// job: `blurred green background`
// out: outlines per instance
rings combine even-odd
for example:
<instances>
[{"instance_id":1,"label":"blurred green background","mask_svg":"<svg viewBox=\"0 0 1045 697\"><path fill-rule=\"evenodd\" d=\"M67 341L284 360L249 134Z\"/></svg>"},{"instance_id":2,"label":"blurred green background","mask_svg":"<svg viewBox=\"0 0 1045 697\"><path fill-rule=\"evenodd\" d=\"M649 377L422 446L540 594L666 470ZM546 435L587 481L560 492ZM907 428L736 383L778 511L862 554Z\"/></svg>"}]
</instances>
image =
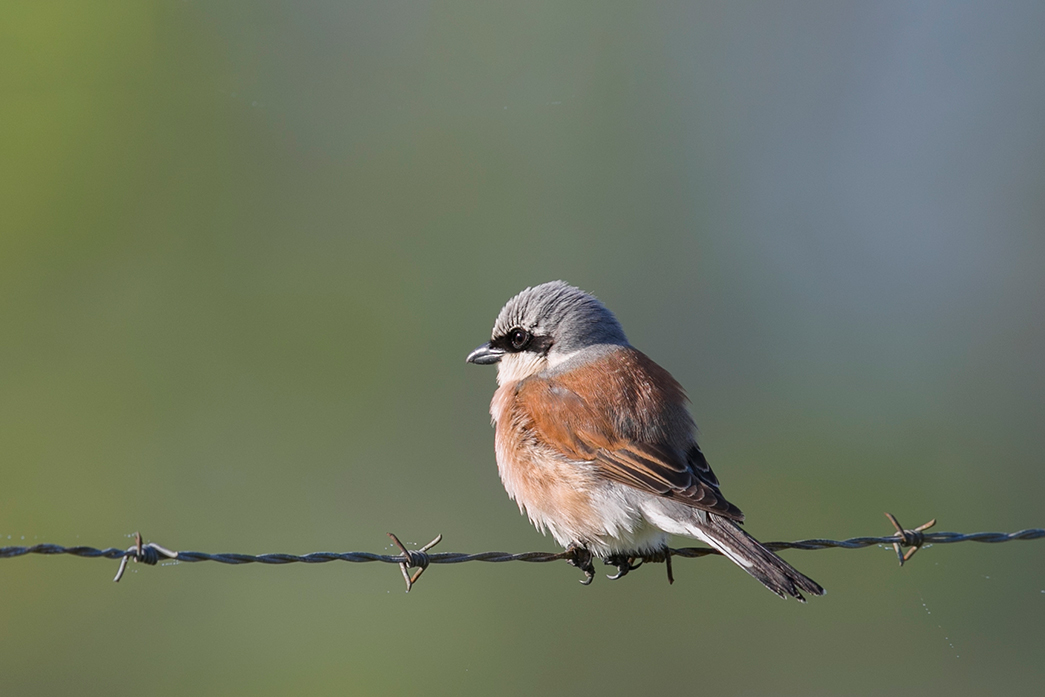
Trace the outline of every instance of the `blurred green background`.
<instances>
[{"instance_id":1,"label":"blurred green background","mask_svg":"<svg viewBox=\"0 0 1045 697\"><path fill-rule=\"evenodd\" d=\"M527 285L562 278L594 292L618 314L632 342L674 373L690 392L705 451L753 534L765 540L888 534L887 509L910 527L937 516L944 531L1012 530L1045 526L1045 320L1045 5L1041 3L222 3L5 1L0 7L0 530L5 546L41 542L126 547L134 530L170 548L253 553L387 549L386 530L417 544L444 533L443 551L556 549L520 516L497 480L487 408L495 371L464 364L465 354L486 338L502 302ZM900 571L890 549L784 553L830 592L805 606L780 601L723 559L679 560L672 588L658 567L583 589L566 564L434 567L408 596L396 568L383 565L137 567L115 586L115 562L39 556L0 561L0 693L7 695L461 694L981 695L1037 693L1045 679L1045 542L933 547Z\"/></svg>"}]
</instances>

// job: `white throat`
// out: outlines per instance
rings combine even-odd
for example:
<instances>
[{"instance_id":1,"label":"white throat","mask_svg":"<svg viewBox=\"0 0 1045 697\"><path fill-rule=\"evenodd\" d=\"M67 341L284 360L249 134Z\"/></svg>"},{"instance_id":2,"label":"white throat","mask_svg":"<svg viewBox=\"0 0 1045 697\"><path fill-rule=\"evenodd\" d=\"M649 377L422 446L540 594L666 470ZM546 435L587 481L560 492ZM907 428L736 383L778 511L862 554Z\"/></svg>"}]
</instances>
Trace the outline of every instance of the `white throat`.
<instances>
[{"instance_id":1,"label":"white throat","mask_svg":"<svg viewBox=\"0 0 1045 697\"><path fill-rule=\"evenodd\" d=\"M519 381L541 372L547 367L548 363L546 358L535 353L527 352L505 354L498 363L497 382L501 385Z\"/></svg>"},{"instance_id":2,"label":"white throat","mask_svg":"<svg viewBox=\"0 0 1045 697\"><path fill-rule=\"evenodd\" d=\"M560 365L579 355L582 350L578 350L564 354L553 352L546 356L540 356L536 354L527 352L511 354L505 354L499 363L497 379L499 385L515 382L545 371L554 369Z\"/></svg>"}]
</instances>

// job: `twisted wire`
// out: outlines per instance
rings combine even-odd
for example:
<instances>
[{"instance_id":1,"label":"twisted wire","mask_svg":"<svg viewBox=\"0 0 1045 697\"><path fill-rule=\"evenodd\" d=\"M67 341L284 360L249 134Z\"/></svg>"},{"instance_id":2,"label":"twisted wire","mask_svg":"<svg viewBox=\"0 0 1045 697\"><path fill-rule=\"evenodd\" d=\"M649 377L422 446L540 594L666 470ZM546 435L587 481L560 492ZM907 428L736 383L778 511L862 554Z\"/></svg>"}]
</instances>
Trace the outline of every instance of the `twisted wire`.
<instances>
[{"instance_id":1,"label":"twisted wire","mask_svg":"<svg viewBox=\"0 0 1045 697\"><path fill-rule=\"evenodd\" d=\"M128 560L154 565L164 558L189 563L208 561L232 565L257 563L275 565L298 563L312 564L339 561L357 563L380 562L400 565L409 590L427 566L434 564L455 564L475 561L497 563L517 561L539 563L573 559L576 551L511 553L496 551L473 553L443 552L428 552L442 537L417 550L407 550L394 535L390 535L402 552L394 555L365 552L317 552L301 555L274 553L255 555L236 553L209 553L194 551L170 551L155 543L144 544L136 532L136 544L128 549L77 546L67 547L55 544L0 547L0 559L11 558L32 554L51 555L68 555L85 558L102 558L122 561L115 580L120 580ZM924 532L934 521L912 530L903 529L895 519L887 514L897 529L896 534L879 537L857 537L844 540L810 539L789 542L783 541L763 543L773 551L788 549L817 550L830 548L857 549L877 545L891 545L896 549L901 565L918 549L928 545L964 542L1000 543L1018 540L1033 540L1045 537L1045 529L1026 529L1011 533L997 532L960 533L956 532ZM691 558L720 554L717 550L703 547L687 547L668 550L671 556ZM419 568L412 576L407 571L411 568ZM911 547L905 555L900 550L904 547Z\"/></svg>"},{"instance_id":2,"label":"twisted wire","mask_svg":"<svg viewBox=\"0 0 1045 697\"><path fill-rule=\"evenodd\" d=\"M293 563L321 563L340 561L359 563L378 562L399 564L405 561L402 554L390 555L365 552L316 552L300 555L281 553L271 553L256 555L237 553L209 553L194 551L178 551L173 559L187 563L209 561L232 565L255 563L277 565ZM465 553L449 552L424 554L430 564L453 564L473 561L496 562L523 561L534 562L550 562L567 558L567 552L536 552L512 553L492 551L477 553ZM17 557L29 554L58 555L62 554L88 558L120 559L133 556L133 549L127 550L112 547L103 549L86 546L65 547L55 544L39 544L31 546L15 546L0 548L0 559ZM421 559L419 552L411 549L411 555ZM410 566L420 566L416 562Z\"/></svg>"}]
</instances>

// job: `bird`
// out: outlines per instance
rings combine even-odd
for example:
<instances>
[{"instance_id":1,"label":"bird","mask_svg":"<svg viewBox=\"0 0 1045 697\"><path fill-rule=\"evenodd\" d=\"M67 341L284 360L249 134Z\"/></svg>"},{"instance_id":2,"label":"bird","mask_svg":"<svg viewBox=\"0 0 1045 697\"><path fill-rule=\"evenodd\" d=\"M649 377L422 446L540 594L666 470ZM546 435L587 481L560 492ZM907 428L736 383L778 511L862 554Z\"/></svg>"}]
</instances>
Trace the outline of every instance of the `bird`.
<instances>
[{"instance_id":1,"label":"bird","mask_svg":"<svg viewBox=\"0 0 1045 697\"><path fill-rule=\"evenodd\" d=\"M586 572L585 585L594 577L593 557L617 568L616 580L637 567L636 561L667 561L669 582L673 581L668 544L669 534L706 542L779 596L806 602L802 592L823 596L824 590L742 529L745 514L723 496L719 482L697 442L695 426L684 389L670 373L629 343L616 316L596 297L561 280L528 287L510 299L497 315L490 339L466 356L467 363L497 366L497 388L490 405L498 471L506 492L539 531L551 534L567 551L569 560Z\"/></svg>"}]
</instances>

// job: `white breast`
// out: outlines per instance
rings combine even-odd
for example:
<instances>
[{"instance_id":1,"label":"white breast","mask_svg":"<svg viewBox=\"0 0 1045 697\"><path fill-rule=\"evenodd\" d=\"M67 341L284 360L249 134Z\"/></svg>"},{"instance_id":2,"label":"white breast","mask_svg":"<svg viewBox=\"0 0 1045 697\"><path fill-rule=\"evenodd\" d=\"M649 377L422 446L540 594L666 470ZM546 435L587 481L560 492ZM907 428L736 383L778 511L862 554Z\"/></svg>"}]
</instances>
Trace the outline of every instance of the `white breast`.
<instances>
[{"instance_id":1,"label":"white breast","mask_svg":"<svg viewBox=\"0 0 1045 697\"><path fill-rule=\"evenodd\" d=\"M491 414L496 425L496 455L499 473L508 494L539 530L551 533L558 543L566 547L574 545L585 546L601 559L616 553L634 553L653 552L665 546L667 537L661 530L648 522L642 511L643 502L650 494L599 477L592 463L571 461L535 440L534 436L518 418L513 407L515 385L508 383L498 389L491 404Z\"/></svg>"}]
</instances>

